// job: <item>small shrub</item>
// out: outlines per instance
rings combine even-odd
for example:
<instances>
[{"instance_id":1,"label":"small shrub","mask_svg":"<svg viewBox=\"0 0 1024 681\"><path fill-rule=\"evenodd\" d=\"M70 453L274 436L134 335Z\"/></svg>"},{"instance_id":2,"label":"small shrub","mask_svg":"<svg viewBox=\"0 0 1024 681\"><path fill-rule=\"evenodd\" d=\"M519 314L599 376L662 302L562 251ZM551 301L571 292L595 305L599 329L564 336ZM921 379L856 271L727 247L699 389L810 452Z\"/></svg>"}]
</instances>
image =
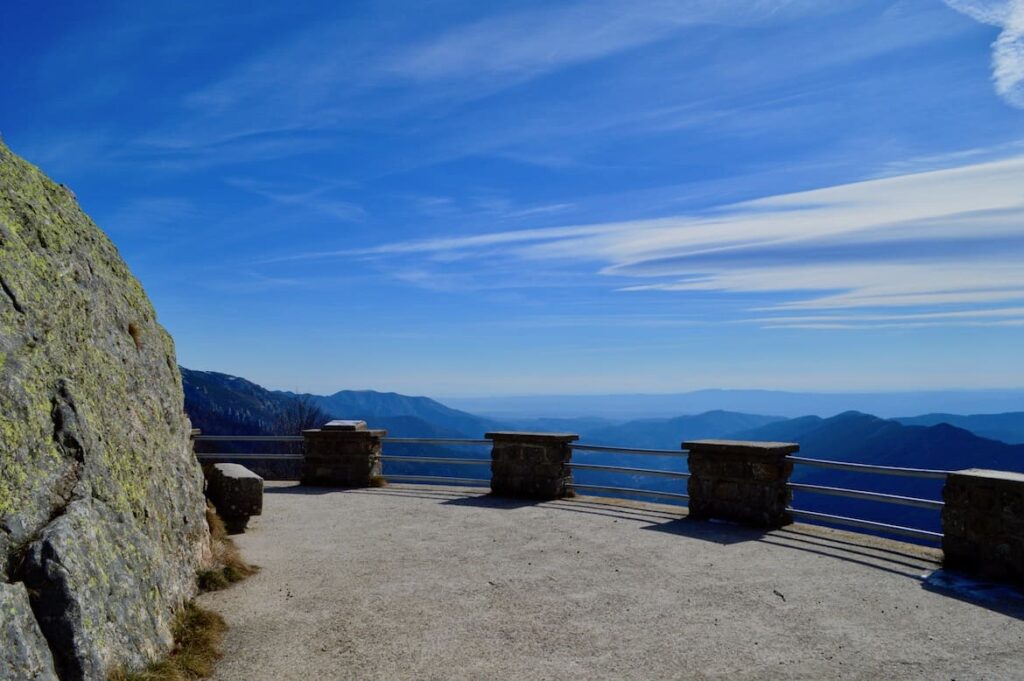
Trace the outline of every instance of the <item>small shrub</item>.
<instances>
[{"instance_id":1,"label":"small shrub","mask_svg":"<svg viewBox=\"0 0 1024 681\"><path fill-rule=\"evenodd\" d=\"M225 574L225 568L213 569L201 570L197 575L198 584L200 591L207 592L219 590L227 587L230 583Z\"/></svg>"},{"instance_id":2,"label":"small shrub","mask_svg":"<svg viewBox=\"0 0 1024 681\"><path fill-rule=\"evenodd\" d=\"M151 664L140 672L128 672L118 669L108 676L109 681L191 681L208 677L212 673L214 664L221 656L220 647L227 625L219 615L189 602L175 619L174 630L175 646L167 657Z\"/></svg>"},{"instance_id":3,"label":"small shrub","mask_svg":"<svg viewBox=\"0 0 1024 681\"><path fill-rule=\"evenodd\" d=\"M211 542L215 567L210 569L200 571L197 576L198 584L201 591L213 591L225 588L231 584L238 582L258 572L259 567L248 564L242 557L236 545L228 534L223 521L217 514L212 505L207 504L206 516L211 535Z\"/></svg>"},{"instance_id":4,"label":"small shrub","mask_svg":"<svg viewBox=\"0 0 1024 681\"><path fill-rule=\"evenodd\" d=\"M192 681L208 677L212 672L214 664L220 656L220 644L228 626L217 613L205 610L193 603L187 603L176 618L173 629L175 644L168 656L147 666L143 671L129 672L119 669L109 674L108 681ZM215 567L201 571L196 575L200 591L212 591L222 589L257 572L258 568L247 563L242 559L237 547L228 535L222 519L217 514L212 505L207 504L206 517L210 532Z\"/></svg>"}]
</instances>

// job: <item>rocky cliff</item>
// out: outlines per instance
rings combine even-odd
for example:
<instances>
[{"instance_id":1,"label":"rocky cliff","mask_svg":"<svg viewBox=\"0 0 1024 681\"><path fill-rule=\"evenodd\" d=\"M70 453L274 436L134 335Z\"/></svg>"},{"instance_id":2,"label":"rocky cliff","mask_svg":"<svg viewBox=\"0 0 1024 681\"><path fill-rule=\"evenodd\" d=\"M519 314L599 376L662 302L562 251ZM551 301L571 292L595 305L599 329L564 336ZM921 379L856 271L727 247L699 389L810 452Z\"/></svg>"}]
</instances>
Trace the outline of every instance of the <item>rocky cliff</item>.
<instances>
[{"instance_id":1,"label":"rocky cliff","mask_svg":"<svg viewBox=\"0 0 1024 681\"><path fill-rule=\"evenodd\" d=\"M152 305L111 242L81 210L72 194L0 144L0 678L104 679L117 665L135 669L170 649L173 614L195 591L195 570L209 555L209 537L204 515L202 474L189 445L189 423L183 411L182 387L171 338L157 322Z\"/></svg>"}]
</instances>

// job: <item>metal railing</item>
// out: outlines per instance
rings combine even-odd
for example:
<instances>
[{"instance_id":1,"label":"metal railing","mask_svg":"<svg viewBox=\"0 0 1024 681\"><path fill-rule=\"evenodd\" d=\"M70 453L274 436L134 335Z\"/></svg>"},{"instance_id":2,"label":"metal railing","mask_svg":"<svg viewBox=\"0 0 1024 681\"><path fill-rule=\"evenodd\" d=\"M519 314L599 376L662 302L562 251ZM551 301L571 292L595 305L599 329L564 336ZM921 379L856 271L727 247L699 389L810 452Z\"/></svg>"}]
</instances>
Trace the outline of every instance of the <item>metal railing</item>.
<instances>
[{"instance_id":1,"label":"metal railing","mask_svg":"<svg viewBox=\"0 0 1024 681\"><path fill-rule=\"evenodd\" d=\"M827 469L842 470L851 472L872 473L887 475L928 479L945 479L949 472L945 470L908 468L834 461L800 457L788 456L787 459L795 464Z\"/></svg>"},{"instance_id":2,"label":"metal railing","mask_svg":"<svg viewBox=\"0 0 1024 681\"><path fill-rule=\"evenodd\" d=\"M203 452L196 452L197 459L201 461L207 461L223 459L250 461L301 461L303 458L302 454L271 452L266 453L250 452L219 452L215 453ZM235 442L258 443L303 443L303 436L271 435L205 435L199 434L192 437L193 442Z\"/></svg>"},{"instance_id":3,"label":"metal railing","mask_svg":"<svg viewBox=\"0 0 1024 681\"><path fill-rule=\"evenodd\" d=\"M663 456L679 458L687 458L686 450L657 449L633 448L613 446L594 445L577 443L570 443L570 447L575 451L582 451L612 453L658 456Z\"/></svg>"},{"instance_id":4,"label":"metal railing","mask_svg":"<svg viewBox=\"0 0 1024 681\"><path fill-rule=\"evenodd\" d=\"M666 500L677 503L687 501L689 497L685 492L674 492L612 485L580 483L573 481L572 490L579 492L591 492L621 496L636 496ZM633 476L667 478L683 480L687 480L690 476L689 472L616 465L581 463L572 460L568 465L571 470L624 474ZM598 445L582 443L570 443L570 448L575 452L631 455L681 459L685 461L687 454L682 450L656 449Z\"/></svg>"},{"instance_id":5,"label":"metal railing","mask_svg":"<svg viewBox=\"0 0 1024 681\"><path fill-rule=\"evenodd\" d=\"M201 435L193 436L193 441L208 442L234 441L245 442L304 442L303 436L265 435Z\"/></svg>"},{"instance_id":6,"label":"metal railing","mask_svg":"<svg viewBox=\"0 0 1024 681\"><path fill-rule=\"evenodd\" d=\"M791 507L786 509L794 518L813 523L843 526L909 537L932 542L942 541L942 533L860 518L854 518ZM827 496L844 497L931 510L941 510L945 504L941 501L865 490L791 482L787 486L794 491ZM950 472L943 470L874 465L790 456L786 459L799 466L859 473L941 480ZM691 478L690 472L651 468L571 461L568 465L571 470L684 480ZM572 482L574 491L664 499L677 503L689 500L686 490L679 492L610 485ZM571 443L571 450L580 452L677 458L687 460L687 450L654 449ZM465 466L490 466L491 458L469 458L446 456L426 456L382 453L382 462ZM396 482L490 486L489 478L393 473L384 472L386 479ZM466 446L491 446L489 439L385 437L381 441L386 445ZM246 435L197 435L193 439L198 442L255 442L274 443L303 442L302 436ZM302 460L302 454L264 453L225 453L196 453L200 460L226 459L247 460Z\"/></svg>"},{"instance_id":7,"label":"metal railing","mask_svg":"<svg viewBox=\"0 0 1024 681\"><path fill-rule=\"evenodd\" d=\"M490 485L490 479L459 476L419 475L390 473L384 470L384 476L388 481L427 484L464 485L486 487ZM490 466L490 458L475 458L397 455L382 453L381 459L385 467L389 462L423 464L438 464L464 466ZM384 445L407 444L434 446L490 446L492 441L466 438L431 438L385 437L381 439Z\"/></svg>"},{"instance_id":8,"label":"metal railing","mask_svg":"<svg viewBox=\"0 0 1024 681\"><path fill-rule=\"evenodd\" d=\"M933 542L942 541L942 533L916 528L795 508L786 508L793 517L814 523L831 524L892 534ZM787 485L791 490L821 495L843 497L932 510L940 510L945 506L942 501L855 489L791 482ZM834 461L792 456L786 459L801 466L850 472L928 479L944 480L950 471L931 469L921 469Z\"/></svg>"}]
</instances>

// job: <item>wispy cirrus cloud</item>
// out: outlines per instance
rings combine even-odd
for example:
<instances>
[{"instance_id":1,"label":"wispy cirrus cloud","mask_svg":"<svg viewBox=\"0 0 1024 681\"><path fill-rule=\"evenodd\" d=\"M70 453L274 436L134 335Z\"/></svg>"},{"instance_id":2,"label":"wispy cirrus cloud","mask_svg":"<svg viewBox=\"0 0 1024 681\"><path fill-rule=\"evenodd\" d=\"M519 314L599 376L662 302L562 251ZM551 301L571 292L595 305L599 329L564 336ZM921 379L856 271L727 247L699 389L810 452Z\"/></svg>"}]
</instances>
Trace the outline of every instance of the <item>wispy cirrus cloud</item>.
<instances>
[{"instance_id":1,"label":"wispy cirrus cloud","mask_svg":"<svg viewBox=\"0 0 1024 681\"><path fill-rule=\"evenodd\" d=\"M288 189L272 183L268 183L245 178L228 178L225 182L229 185L259 196L275 204L297 210L314 212L333 219L345 222L358 222L366 217L366 211L362 206L354 202L332 197L331 194L347 184L342 182L313 182L311 187L306 187L300 190Z\"/></svg>"},{"instance_id":2,"label":"wispy cirrus cloud","mask_svg":"<svg viewBox=\"0 0 1024 681\"><path fill-rule=\"evenodd\" d=\"M898 309L906 313L939 315L913 320L920 323L967 324L990 314L993 305L1024 300L1024 155L1009 159L836 186L724 206L701 215L484 233L470 236L389 243L370 248L303 255L298 258L354 257L432 262L439 268L483 254L499 253L538 270L555 265L582 267L606 278L610 287L632 292L671 292L693 295L758 295L770 297L761 310L775 316L800 309L815 310ZM883 317L846 317L841 324L897 322ZM1003 308L999 315L1024 318L1019 307ZM645 279L643 283L629 284L629 279Z\"/></svg>"},{"instance_id":3,"label":"wispy cirrus cloud","mask_svg":"<svg viewBox=\"0 0 1024 681\"><path fill-rule=\"evenodd\" d=\"M699 0L683 3L661 0L645 0L625 6L621 3L605 1L546 6L502 14L458 27L416 45L385 62L382 70L400 76L423 80L507 76L530 77L575 64L593 60L668 38L683 27L701 25L746 25L838 9L842 3L836 3L830 8L804 0Z\"/></svg>"},{"instance_id":4,"label":"wispy cirrus cloud","mask_svg":"<svg viewBox=\"0 0 1024 681\"><path fill-rule=\"evenodd\" d=\"M992 46L992 57L993 79L997 92L1012 106L1024 109L1024 0L943 0L952 8L980 22L1000 27L1002 30Z\"/></svg>"},{"instance_id":5,"label":"wispy cirrus cloud","mask_svg":"<svg viewBox=\"0 0 1024 681\"><path fill-rule=\"evenodd\" d=\"M751 26L837 12L857 4L849 0L836 0L827 4L806 0L697 0L681 3L664 0L639 0L626 6L612 0L560 4L543 4L480 15L477 11L463 12L463 18L438 31L427 22L414 29L397 13L374 25L329 18L291 34L184 96L181 101L193 124L178 136L204 146L237 134L241 118L243 133L253 138L283 130L333 129L401 116L433 107L449 107L486 97L560 70L608 58L672 39L685 29L700 26Z\"/></svg>"}]
</instances>

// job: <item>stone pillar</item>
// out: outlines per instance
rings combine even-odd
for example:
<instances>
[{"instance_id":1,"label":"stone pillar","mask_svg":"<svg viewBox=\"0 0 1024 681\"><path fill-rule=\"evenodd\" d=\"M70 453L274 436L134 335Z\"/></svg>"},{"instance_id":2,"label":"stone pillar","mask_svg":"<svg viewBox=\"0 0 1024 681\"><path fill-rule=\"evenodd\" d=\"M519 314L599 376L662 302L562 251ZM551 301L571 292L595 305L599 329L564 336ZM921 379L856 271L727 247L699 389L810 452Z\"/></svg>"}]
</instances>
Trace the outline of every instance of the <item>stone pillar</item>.
<instances>
[{"instance_id":1,"label":"stone pillar","mask_svg":"<svg viewBox=\"0 0 1024 681\"><path fill-rule=\"evenodd\" d=\"M980 469L968 469L949 473L943 493L945 505L942 511L944 565L948 568L977 574L988 578L1024 584L1024 474Z\"/></svg>"},{"instance_id":2,"label":"stone pillar","mask_svg":"<svg viewBox=\"0 0 1024 681\"><path fill-rule=\"evenodd\" d=\"M494 495L540 499L557 499L567 495L572 481L571 469L566 465L570 462L572 452L570 443L578 439L578 435L557 433L491 432L484 436L492 441L491 488Z\"/></svg>"},{"instance_id":3,"label":"stone pillar","mask_svg":"<svg viewBox=\"0 0 1024 681\"><path fill-rule=\"evenodd\" d=\"M364 421L331 421L321 428L303 431L304 445L304 456L301 481L306 485L353 487L368 487L377 485L383 479L381 475L381 440L388 432L384 430L368 430Z\"/></svg>"},{"instance_id":4,"label":"stone pillar","mask_svg":"<svg viewBox=\"0 0 1024 681\"><path fill-rule=\"evenodd\" d=\"M791 492L787 486L793 464L785 460L789 454L799 451L799 445L792 443L703 440L683 443L683 448L689 450L689 517L695 519L722 519L762 528L774 528L788 524L793 521L785 510L791 501Z\"/></svg>"}]
</instances>

